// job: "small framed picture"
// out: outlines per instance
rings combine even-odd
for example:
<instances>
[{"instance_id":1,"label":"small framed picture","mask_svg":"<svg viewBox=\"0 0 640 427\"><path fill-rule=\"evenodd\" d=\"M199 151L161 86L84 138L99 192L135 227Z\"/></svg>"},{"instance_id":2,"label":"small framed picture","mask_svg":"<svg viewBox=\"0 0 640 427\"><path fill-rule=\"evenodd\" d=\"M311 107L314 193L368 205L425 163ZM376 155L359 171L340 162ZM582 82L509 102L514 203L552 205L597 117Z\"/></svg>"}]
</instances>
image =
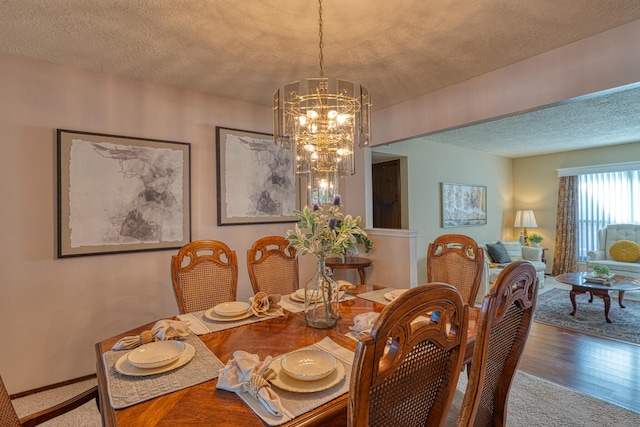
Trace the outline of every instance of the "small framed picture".
<instances>
[{"instance_id":1,"label":"small framed picture","mask_svg":"<svg viewBox=\"0 0 640 427\"><path fill-rule=\"evenodd\" d=\"M487 223L487 217L486 186L449 183L441 183L441 206L442 228L454 227L484 225Z\"/></svg>"},{"instance_id":2,"label":"small framed picture","mask_svg":"<svg viewBox=\"0 0 640 427\"><path fill-rule=\"evenodd\" d=\"M57 129L58 212L58 257L64 257L179 248L191 241L190 180L190 144L185 143Z\"/></svg>"},{"instance_id":3,"label":"small framed picture","mask_svg":"<svg viewBox=\"0 0 640 427\"><path fill-rule=\"evenodd\" d=\"M218 225L232 225L287 222L294 222L298 220L294 212L298 207L298 186L295 174L295 163L292 151L281 147L273 142L273 135L220 127L216 127L217 181L217 193Z\"/></svg>"}]
</instances>

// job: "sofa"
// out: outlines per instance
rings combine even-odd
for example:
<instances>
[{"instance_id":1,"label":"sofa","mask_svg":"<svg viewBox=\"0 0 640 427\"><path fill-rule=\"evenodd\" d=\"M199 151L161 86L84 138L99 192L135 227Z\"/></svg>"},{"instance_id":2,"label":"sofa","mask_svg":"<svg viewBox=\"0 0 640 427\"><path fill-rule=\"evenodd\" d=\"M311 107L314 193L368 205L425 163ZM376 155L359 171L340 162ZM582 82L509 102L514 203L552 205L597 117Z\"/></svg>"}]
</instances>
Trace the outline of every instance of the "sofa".
<instances>
[{"instance_id":1,"label":"sofa","mask_svg":"<svg viewBox=\"0 0 640 427\"><path fill-rule=\"evenodd\" d=\"M543 288L544 286L546 264L542 261L543 251L542 247L526 246L522 246L519 241L499 241L495 242L478 242L478 247L484 249L485 269L476 300L477 304L481 302L485 294L489 292L491 285L503 268L511 262L519 260L525 260L531 262L535 269L539 282L539 288ZM496 246L502 246L508 255L508 258L502 258L496 257L495 251L491 251L492 247L498 249Z\"/></svg>"},{"instance_id":2,"label":"sofa","mask_svg":"<svg viewBox=\"0 0 640 427\"><path fill-rule=\"evenodd\" d=\"M589 260L586 263L588 270L592 269L595 266L605 266L609 267L611 273L640 279L640 224L612 224L603 228L598 231L598 251L588 251Z\"/></svg>"}]
</instances>

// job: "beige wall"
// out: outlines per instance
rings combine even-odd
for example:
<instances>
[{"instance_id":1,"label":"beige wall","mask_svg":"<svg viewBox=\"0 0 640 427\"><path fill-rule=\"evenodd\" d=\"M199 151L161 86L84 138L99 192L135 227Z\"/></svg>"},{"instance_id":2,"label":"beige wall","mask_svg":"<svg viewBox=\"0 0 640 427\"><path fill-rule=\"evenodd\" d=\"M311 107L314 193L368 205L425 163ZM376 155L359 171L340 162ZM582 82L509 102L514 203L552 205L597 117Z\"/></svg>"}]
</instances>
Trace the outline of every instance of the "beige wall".
<instances>
[{"instance_id":1,"label":"beige wall","mask_svg":"<svg viewBox=\"0 0 640 427\"><path fill-rule=\"evenodd\" d=\"M239 264L239 298L247 299L251 292L246 267L246 250L256 238L269 234L283 235L292 224L217 227L216 203L215 125L271 133L271 112L269 108L146 83L0 55L0 172L1 176L0 257L3 263L0 285L0 322L3 332L0 371L10 392L16 393L95 372L94 344L100 340L157 319L178 314L170 279L170 258L174 250L56 259L56 212L55 129L59 128L192 143L192 239L212 238L227 242L237 253ZM311 260L303 259L303 278Z\"/></svg>"},{"instance_id":2,"label":"beige wall","mask_svg":"<svg viewBox=\"0 0 640 427\"><path fill-rule=\"evenodd\" d=\"M426 255L429 243L442 234L448 233L465 234L479 241L486 241L512 237L513 218L512 213L512 161L504 157L437 143L426 144L413 141L406 141L392 144L387 148L374 147L375 152L407 156L408 162L409 229L417 231L417 273L418 283L426 283ZM487 225L477 226L441 228L440 182L482 185L487 187Z\"/></svg>"}]
</instances>

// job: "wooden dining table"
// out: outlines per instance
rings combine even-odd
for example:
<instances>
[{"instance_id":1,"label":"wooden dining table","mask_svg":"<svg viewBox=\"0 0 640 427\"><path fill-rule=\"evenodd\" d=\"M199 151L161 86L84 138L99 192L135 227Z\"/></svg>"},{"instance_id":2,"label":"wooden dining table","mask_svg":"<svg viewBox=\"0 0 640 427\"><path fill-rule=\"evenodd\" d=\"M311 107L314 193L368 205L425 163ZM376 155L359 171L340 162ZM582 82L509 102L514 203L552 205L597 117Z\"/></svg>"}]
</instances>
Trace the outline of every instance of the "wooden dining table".
<instances>
[{"instance_id":1,"label":"wooden dining table","mask_svg":"<svg viewBox=\"0 0 640 427\"><path fill-rule=\"evenodd\" d=\"M121 337L135 335L152 328L155 321L137 328L98 342L95 346L101 415L105 426L133 427L146 426L225 426L234 427L267 426L237 394L216 388L217 378L121 409L113 409L110 404L105 366L102 355L112 347ZM240 350L256 354L263 360L267 356L276 356L308 346L328 337L338 344L352 351L356 351L357 341L347 336L357 314L374 311L381 312L386 305L356 296L363 293L384 288L376 285L361 285L351 292L357 297L340 303L340 320L334 328L316 329L306 325L303 312L293 313L286 311L284 316L198 336L201 341L224 363L233 358L233 352ZM282 425L285 426L346 426L347 393ZM471 360L480 310L471 308L465 363Z\"/></svg>"}]
</instances>

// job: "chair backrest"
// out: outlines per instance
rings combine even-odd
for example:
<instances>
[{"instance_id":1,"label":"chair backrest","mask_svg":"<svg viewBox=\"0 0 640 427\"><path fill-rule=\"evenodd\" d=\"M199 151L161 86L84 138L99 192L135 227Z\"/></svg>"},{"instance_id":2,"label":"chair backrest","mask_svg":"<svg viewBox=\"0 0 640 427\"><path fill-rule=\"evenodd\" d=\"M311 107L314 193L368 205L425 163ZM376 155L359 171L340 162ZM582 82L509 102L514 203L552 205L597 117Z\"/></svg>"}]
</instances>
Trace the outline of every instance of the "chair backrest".
<instances>
[{"instance_id":1,"label":"chair backrest","mask_svg":"<svg viewBox=\"0 0 640 427\"><path fill-rule=\"evenodd\" d=\"M476 241L467 236L456 234L446 234L438 237L429 246L427 256L427 281L431 283L436 282L441 282L450 284L457 288L465 302L472 306L474 305L484 270L484 251L478 247Z\"/></svg>"},{"instance_id":2,"label":"chair backrest","mask_svg":"<svg viewBox=\"0 0 640 427\"><path fill-rule=\"evenodd\" d=\"M19 418L11 402L10 397L0 375L0 427L30 427L39 425L69 412L83 405L91 400L95 400L98 409L100 410L98 388L96 384L92 387L77 395L72 396L66 400L55 405L31 414Z\"/></svg>"},{"instance_id":3,"label":"chair backrest","mask_svg":"<svg viewBox=\"0 0 640 427\"><path fill-rule=\"evenodd\" d=\"M252 248L247 251L247 264L250 280L255 293L262 292L269 294L289 294L296 291L299 286L299 271L295 248L290 246L289 240L281 236L267 236L257 240L253 243Z\"/></svg>"},{"instance_id":4,"label":"chair backrest","mask_svg":"<svg viewBox=\"0 0 640 427\"><path fill-rule=\"evenodd\" d=\"M351 382L348 400L348 426L436 426L443 425L456 388L466 348L469 306L464 304L458 291L451 285L440 283L430 283L409 290L388 304L378 317L369 335L358 343L351 375ZM440 312L439 322L430 321L428 312Z\"/></svg>"},{"instance_id":5,"label":"chair backrest","mask_svg":"<svg viewBox=\"0 0 640 427\"><path fill-rule=\"evenodd\" d=\"M467 386L457 426L479 426L506 425L507 409L507 401L510 387L529 334L537 299L538 283L535 268L527 261L515 261L506 266L498 275L489 293L484 298Z\"/></svg>"},{"instance_id":6,"label":"chair backrest","mask_svg":"<svg viewBox=\"0 0 640 427\"><path fill-rule=\"evenodd\" d=\"M20 427L20 422L16 412L11 402L10 397L3 382L0 376L0 425L3 427Z\"/></svg>"},{"instance_id":7,"label":"chair backrest","mask_svg":"<svg viewBox=\"0 0 640 427\"><path fill-rule=\"evenodd\" d=\"M180 313L187 313L209 309L222 302L232 301L236 300L238 274L236 253L228 247L225 243L213 240L200 240L189 243L181 248L177 254L172 256L171 271L174 290ZM185 266L185 258L188 258L188 262Z\"/></svg>"}]
</instances>

